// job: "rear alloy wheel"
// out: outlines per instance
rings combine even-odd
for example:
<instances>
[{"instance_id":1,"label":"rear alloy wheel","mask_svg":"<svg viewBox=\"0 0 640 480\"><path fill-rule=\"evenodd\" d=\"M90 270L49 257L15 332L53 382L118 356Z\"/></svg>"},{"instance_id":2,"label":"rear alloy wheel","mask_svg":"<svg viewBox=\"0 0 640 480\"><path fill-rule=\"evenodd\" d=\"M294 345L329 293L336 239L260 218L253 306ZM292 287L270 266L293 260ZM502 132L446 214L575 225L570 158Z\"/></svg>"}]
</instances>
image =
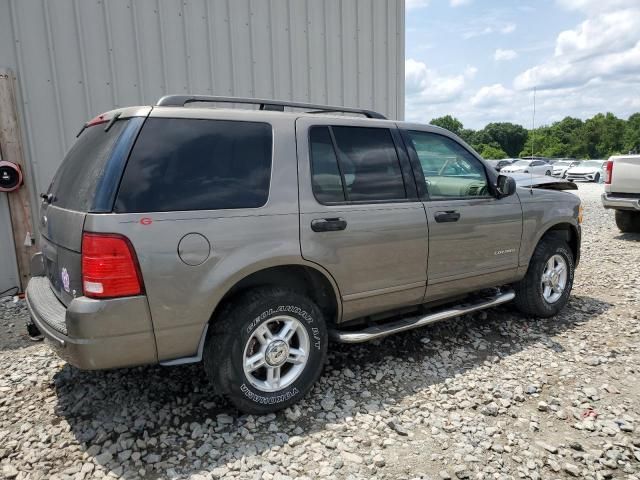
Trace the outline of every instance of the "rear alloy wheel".
<instances>
[{"instance_id":1,"label":"rear alloy wheel","mask_svg":"<svg viewBox=\"0 0 640 480\"><path fill-rule=\"evenodd\" d=\"M572 287L574 275L574 260L573 255L567 243L559 233L551 232L544 237L538 244L530 261L526 275L522 280L514 285L516 294L515 305L524 314L545 318L555 315L565 306L568 301Z\"/></svg>"},{"instance_id":2,"label":"rear alloy wheel","mask_svg":"<svg viewBox=\"0 0 640 480\"><path fill-rule=\"evenodd\" d=\"M242 412L253 414L265 414L280 410L300 400L311 389L321 372L326 358L328 335L322 313L312 301L303 295L280 287L263 287L236 297L212 324L204 352L204 364L206 372L218 391L225 396Z\"/></svg>"},{"instance_id":3,"label":"rear alloy wheel","mask_svg":"<svg viewBox=\"0 0 640 480\"><path fill-rule=\"evenodd\" d=\"M272 392L287 388L297 379L304 370L308 362L310 345L309 335L301 322L293 316L284 315L271 317L257 328L245 344L243 365L245 377L253 387L265 392Z\"/></svg>"},{"instance_id":4,"label":"rear alloy wheel","mask_svg":"<svg viewBox=\"0 0 640 480\"><path fill-rule=\"evenodd\" d=\"M624 233L640 233L640 212L629 211L625 210L615 210L615 219L619 230Z\"/></svg>"},{"instance_id":5,"label":"rear alloy wheel","mask_svg":"<svg viewBox=\"0 0 640 480\"><path fill-rule=\"evenodd\" d=\"M548 169L545 173L546 176L551 176L551 171L549 170Z\"/></svg>"}]
</instances>

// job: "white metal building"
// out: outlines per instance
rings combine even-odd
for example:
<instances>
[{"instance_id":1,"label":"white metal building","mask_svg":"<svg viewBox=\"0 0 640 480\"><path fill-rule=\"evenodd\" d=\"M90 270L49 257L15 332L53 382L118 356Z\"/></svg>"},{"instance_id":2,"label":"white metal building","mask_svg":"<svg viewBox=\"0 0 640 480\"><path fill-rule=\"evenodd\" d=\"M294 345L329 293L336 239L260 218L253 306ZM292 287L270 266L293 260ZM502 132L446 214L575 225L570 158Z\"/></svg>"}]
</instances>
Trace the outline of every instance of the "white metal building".
<instances>
[{"instance_id":1,"label":"white metal building","mask_svg":"<svg viewBox=\"0 0 640 480\"><path fill-rule=\"evenodd\" d=\"M45 191L54 173L83 123L97 114L119 106L153 103L166 93L192 93L270 98L359 107L377 110L391 118L403 119L404 110L404 0L55 0L0 0L0 67L8 67L16 76L19 113L32 218L37 218L38 193ZM11 194L0 193L0 291L16 284L17 274L6 196Z\"/></svg>"}]
</instances>

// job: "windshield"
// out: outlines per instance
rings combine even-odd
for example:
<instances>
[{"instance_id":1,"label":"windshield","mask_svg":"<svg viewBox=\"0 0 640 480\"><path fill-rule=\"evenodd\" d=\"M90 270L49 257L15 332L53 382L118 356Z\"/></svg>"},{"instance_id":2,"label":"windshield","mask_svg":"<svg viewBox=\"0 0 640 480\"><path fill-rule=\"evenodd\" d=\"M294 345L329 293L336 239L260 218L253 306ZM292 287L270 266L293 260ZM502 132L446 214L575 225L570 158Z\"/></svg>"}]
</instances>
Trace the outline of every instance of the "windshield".
<instances>
[{"instance_id":1,"label":"windshield","mask_svg":"<svg viewBox=\"0 0 640 480\"><path fill-rule=\"evenodd\" d=\"M580 166L585 167L597 167L597 168L601 167L603 162L601 161L585 161L587 162L583 162Z\"/></svg>"},{"instance_id":2,"label":"windshield","mask_svg":"<svg viewBox=\"0 0 640 480\"><path fill-rule=\"evenodd\" d=\"M517 160L517 161L512 164L512 165L521 166L527 166L532 162L529 160Z\"/></svg>"}]
</instances>

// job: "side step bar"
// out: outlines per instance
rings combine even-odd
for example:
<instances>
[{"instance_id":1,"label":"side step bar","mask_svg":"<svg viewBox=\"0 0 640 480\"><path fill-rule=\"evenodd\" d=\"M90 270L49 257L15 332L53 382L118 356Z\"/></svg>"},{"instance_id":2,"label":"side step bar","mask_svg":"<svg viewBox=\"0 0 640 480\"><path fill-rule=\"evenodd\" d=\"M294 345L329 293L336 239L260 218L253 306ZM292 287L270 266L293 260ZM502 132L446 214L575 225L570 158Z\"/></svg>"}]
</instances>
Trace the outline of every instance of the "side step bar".
<instances>
[{"instance_id":1,"label":"side step bar","mask_svg":"<svg viewBox=\"0 0 640 480\"><path fill-rule=\"evenodd\" d=\"M417 328L440 321L456 317L476 311L496 306L510 301L515 298L515 292L509 289L508 291L500 292L496 295L475 303L466 303L432 313L423 317L410 317L386 324L373 326L357 331L345 331L333 330L329 333L333 339L341 343L361 343L384 337L393 334Z\"/></svg>"}]
</instances>

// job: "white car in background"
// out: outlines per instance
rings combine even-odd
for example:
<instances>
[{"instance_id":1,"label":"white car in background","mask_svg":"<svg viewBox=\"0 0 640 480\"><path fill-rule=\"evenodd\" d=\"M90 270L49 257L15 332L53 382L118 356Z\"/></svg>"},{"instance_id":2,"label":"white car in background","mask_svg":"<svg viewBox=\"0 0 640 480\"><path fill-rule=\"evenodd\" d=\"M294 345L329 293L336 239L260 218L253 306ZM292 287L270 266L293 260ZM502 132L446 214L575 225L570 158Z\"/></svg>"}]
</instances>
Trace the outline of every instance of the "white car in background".
<instances>
[{"instance_id":1,"label":"white car in background","mask_svg":"<svg viewBox=\"0 0 640 480\"><path fill-rule=\"evenodd\" d=\"M545 175L550 176L553 170L553 166L545 161L541 160L532 160L520 159L510 165L503 167L499 172L503 174L520 173L527 173L535 175Z\"/></svg>"},{"instance_id":2,"label":"white car in background","mask_svg":"<svg viewBox=\"0 0 640 480\"><path fill-rule=\"evenodd\" d=\"M566 179L572 181L582 181L599 183L603 176L603 169L605 162L604 160L589 160L581 162L578 166L567 169Z\"/></svg>"},{"instance_id":3,"label":"white car in background","mask_svg":"<svg viewBox=\"0 0 640 480\"><path fill-rule=\"evenodd\" d=\"M553 163L552 177L565 178L568 170L572 168L580 165L581 161L577 160L560 160Z\"/></svg>"}]
</instances>

